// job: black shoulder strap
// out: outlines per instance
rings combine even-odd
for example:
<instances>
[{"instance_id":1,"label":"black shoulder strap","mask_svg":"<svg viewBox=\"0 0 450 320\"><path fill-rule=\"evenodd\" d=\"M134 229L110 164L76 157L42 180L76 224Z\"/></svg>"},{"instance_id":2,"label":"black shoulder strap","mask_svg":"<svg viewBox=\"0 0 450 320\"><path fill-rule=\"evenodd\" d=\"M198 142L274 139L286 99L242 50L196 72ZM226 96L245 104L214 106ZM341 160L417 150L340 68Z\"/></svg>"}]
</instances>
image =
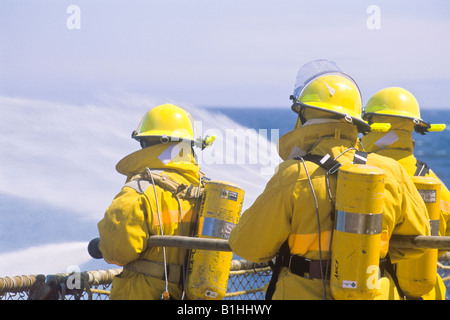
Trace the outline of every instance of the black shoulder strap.
<instances>
[{"instance_id":1,"label":"black shoulder strap","mask_svg":"<svg viewBox=\"0 0 450 320\"><path fill-rule=\"evenodd\" d=\"M356 164L366 164L367 162L367 158L368 154L367 152L357 151L356 150L354 157L353 163Z\"/></svg>"},{"instance_id":2,"label":"black shoulder strap","mask_svg":"<svg viewBox=\"0 0 450 320\"><path fill-rule=\"evenodd\" d=\"M272 270L272 276L268 285L265 296L265 300L272 300L273 293L274 293L280 270L282 266L281 261L282 263L282 258L283 254L285 256L290 254L289 245L287 239L282 245L276 256L275 263L271 262L270 260L269 264Z\"/></svg>"},{"instance_id":3,"label":"black shoulder strap","mask_svg":"<svg viewBox=\"0 0 450 320\"><path fill-rule=\"evenodd\" d=\"M397 289L399 295L403 300L406 297L404 293L399 284L399 282L394 265L391 261L389 254L387 254L385 258L380 262L380 268L384 271L391 275L392 280L394 283Z\"/></svg>"},{"instance_id":4,"label":"black shoulder strap","mask_svg":"<svg viewBox=\"0 0 450 320\"><path fill-rule=\"evenodd\" d=\"M309 154L308 154L303 157L302 157L305 161L309 161L314 163L323 168L327 171L331 173L335 173L340 168L341 164L337 161L332 158L328 153L324 156ZM300 158L295 158L296 160L300 160Z\"/></svg>"},{"instance_id":5,"label":"black shoulder strap","mask_svg":"<svg viewBox=\"0 0 450 320\"><path fill-rule=\"evenodd\" d=\"M417 168L414 174L414 176L424 176L429 173L430 168L429 167L426 163L419 160L417 160L416 165Z\"/></svg>"},{"instance_id":6,"label":"black shoulder strap","mask_svg":"<svg viewBox=\"0 0 450 320\"><path fill-rule=\"evenodd\" d=\"M308 154L302 158L306 161L310 161L320 166L329 172L333 174L339 169L342 164L335 160L328 154L324 156ZM366 164L368 152L356 151L354 156L353 163L356 164ZM300 158L295 158L296 160L300 160Z\"/></svg>"}]
</instances>

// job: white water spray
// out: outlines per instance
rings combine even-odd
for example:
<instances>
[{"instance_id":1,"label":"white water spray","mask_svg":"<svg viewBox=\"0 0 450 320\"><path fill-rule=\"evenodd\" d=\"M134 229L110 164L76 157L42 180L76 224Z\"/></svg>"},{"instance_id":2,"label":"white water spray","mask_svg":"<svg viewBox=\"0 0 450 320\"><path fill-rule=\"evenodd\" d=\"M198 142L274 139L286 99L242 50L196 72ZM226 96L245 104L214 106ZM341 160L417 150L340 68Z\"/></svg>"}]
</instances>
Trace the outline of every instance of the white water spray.
<instances>
[{"instance_id":1,"label":"white water spray","mask_svg":"<svg viewBox=\"0 0 450 320\"><path fill-rule=\"evenodd\" d=\"M149 99L134 97L120 99L108 98L98 103L81 106L54 102L4 97L0 97L0 150L0 193L39 203L46 203L55 209L54 215L60 214L56 208L72 212L82 220L96 224L103 216L104 212L123 185L125 177L115 171L115 165L124 156L139 149L139 144L130 137L146 110L155 106ZM201 170L211 178L236 183L246 190L243 210L251 205L264 188L278 162L275 141L268 141L265 130L251 130L240 125L218 112L182 105L193 115L201 135L216 135L216 141L212 147L204 150L199 159ZM78 242L65 243L44 243L22 244L23 250L9 253L8 248L0 248L2 264L0 270L3 274L12 272L16 274L26 265L41 273L65 272L65 266L86 263L86 247ZM67 225L54 227L67 228L69 224L76 226L77 221L67 220ZM19 233L16 239L7 239L3 243L21 241ZM51 259L43 259L53 250L56 255ZM33 225L33 221L26 221L25 225ZM25 230L25 232L39 232L39 230ZM276 132L272 132L272 137L277 137ZM40 217L31 217L37 221Z\"/></svg>"}]
</instances>

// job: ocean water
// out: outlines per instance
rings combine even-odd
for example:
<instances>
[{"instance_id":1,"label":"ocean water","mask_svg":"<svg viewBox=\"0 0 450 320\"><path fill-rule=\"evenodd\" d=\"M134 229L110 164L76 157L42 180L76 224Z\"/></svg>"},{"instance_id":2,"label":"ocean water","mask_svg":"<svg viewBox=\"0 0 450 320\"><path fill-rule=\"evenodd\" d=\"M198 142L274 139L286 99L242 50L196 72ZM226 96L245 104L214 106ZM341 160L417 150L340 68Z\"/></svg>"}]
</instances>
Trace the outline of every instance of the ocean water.
<instances>
[{"instance_id":1,"label":"ocean water","mask_svg":"<svg viewBox=\"0 0 450 320\"><path fill-rule=\"evenodd\" d=\"M124 156L139 149L138 144L130 138L131 131L135 129L141 117L154 104L144 99L121 100L110 99L94 104L83 106L5 97L0 97L0 122L0 165L0 276L24 274L46 274L72 271L74 266L82 270L91 270L116 267L101 260L92 259L87 252L87 243L98 235L97 224L114 197L120 191L125 179L115 171L115 165ZM244 209L250 205L263 190L280 160L276 152L276 140L294 127L296 116L288 106L276 108L209 108L187 107L200 126L203 134L215 134L218 138L211 149L204 151L201 165L202 169L209 177L237 183L246 190ZM443 132L416 136L416 154L431 167L446 184L450 186L450 127ZM433 123L450 123L450 111L434 110L423 110L423 118ZM246 136L246 140L239 140L240 133Z\"/></svg>"}]
</instances>

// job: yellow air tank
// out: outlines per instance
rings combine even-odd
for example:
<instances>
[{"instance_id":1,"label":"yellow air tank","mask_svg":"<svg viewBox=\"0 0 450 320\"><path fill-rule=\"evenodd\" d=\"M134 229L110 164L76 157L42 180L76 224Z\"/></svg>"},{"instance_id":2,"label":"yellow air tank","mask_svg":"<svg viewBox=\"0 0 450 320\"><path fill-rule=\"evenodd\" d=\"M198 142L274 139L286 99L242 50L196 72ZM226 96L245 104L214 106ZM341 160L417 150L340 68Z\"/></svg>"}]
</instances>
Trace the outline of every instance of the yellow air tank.
<instances>
[{"instance_id":1,"label":"yellow air tank","mask_svg":"<svg viewBox=\"0 0 450 320\"><path fill-rule=\"evenodd\" d=\"M397 269L396 269L399 285L407 297L412 298L419 298L435 287L437 269L438 249L428 249L424 255L417 259L411 260L407 260L397 263ZM411 178L422 197L426 205L430 221L431 231L432 236L439 236L440 195L440 181L432 177L414 176Z\"/></svg>"},{"instance_id":2,"label":"yellow air tank","mask_svg":"<svg viewBox=\"0 0 450 320\"><path fill-rule=\"evenodd\" d=\"M228 239L232 229L238 222L240 217L244 195L244 190L238 186L227 182L217 181L206 181L199 217L197 237L204 238ZM231 252L200 250L192 250L191 255L186 283L186 294L188 299L193 300L219 300L223 299L227 289L228 280L233 253Z\"/></svg>"},{"instance_id":3,"label":"yellow air tank","mask_svg":"<svg viewBox=\"0 0 450 320\"><path fill-rule=\"evenodd\" d=\"M379 270L381 231L384 191L384 171L376 167L359 164L341 166L338 172L336 198L336 214L335 229L333 233L332 248L332 256L330 280L330 286L333 297L339 300L364 300L373 299L380 287L379 282Z\"/></svg>"}]
</instances>

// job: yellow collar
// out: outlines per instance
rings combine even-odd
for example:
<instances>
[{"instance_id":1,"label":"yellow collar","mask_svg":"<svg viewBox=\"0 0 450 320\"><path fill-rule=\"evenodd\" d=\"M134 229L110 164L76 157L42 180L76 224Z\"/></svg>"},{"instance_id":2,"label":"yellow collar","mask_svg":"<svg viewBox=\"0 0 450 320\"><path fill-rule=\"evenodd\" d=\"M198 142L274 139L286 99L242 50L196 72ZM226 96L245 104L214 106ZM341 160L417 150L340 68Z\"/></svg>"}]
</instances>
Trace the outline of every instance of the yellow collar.
<instances>
[{"instance_id":1,"label":"yellow collar","mask_svg":"<svg viewBox=\"0 0 450 320\"><path fill-rule=\"evenodd\" d=\"M362 150L358 140L358 132L356 126L348 123L338 122L331 123L319 123L300 127L293 130L280 137L278 144L278 150L280 157L284 160L293 159L294 157L303 156L313 150L319 154L325 154L331 151L333 147L341 145L346 148L355 147Z\"/></svg>"},{"instance_id":2,"label":"yellow collar","mask_svg":"<svg viewBox=\"0 0 450 320\"><path fill-rule=\"evenodd\" d=\"M391 130L387 132L372 132L362 137L361 141L363 145L367 152L376 152L380 150L389 149L394 149L403 150L408 152L412 154L414 147L414 140L412 139L411 132L403 130Z\"/></svg>"},{"instance_id":3,"label":"yellow collar","mask_svg":"<svg viewBox=\"0 0 450 320\"><path fill-rule=\"evenodd\" d=\"M181 173L189 180L193 183L198 182L199 172L199 167L196 163L189 143L174 143L160 144L142 149L128 155L118 162L115 169L120 173L130 177L135 175L143 171L147 168L154 169L166 169L175 170Z\"/></svg>"}]
</instances>

